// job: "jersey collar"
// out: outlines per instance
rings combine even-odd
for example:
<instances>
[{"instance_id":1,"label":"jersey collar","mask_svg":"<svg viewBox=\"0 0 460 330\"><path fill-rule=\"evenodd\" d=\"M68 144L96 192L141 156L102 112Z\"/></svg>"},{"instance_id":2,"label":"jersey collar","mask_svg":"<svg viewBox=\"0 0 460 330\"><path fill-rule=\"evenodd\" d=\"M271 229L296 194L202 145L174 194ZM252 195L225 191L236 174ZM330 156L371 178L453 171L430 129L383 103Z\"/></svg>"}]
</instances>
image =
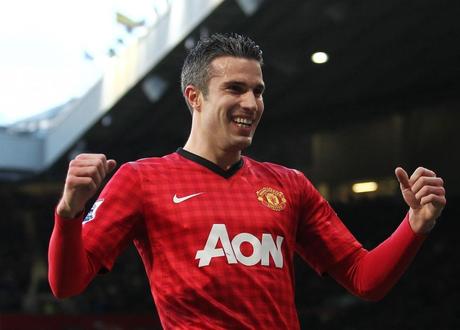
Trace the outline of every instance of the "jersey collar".
<instances>
[{"instance_id":1,"label":"jersey collar","mask_svg":"<svg viewBox=\"0 0 460 330\"><path fill-rule=\"evenodd\" d=\"M214 163L200 156L185 150L182 148L178 148L176 152L183 157L203 166L207 168L213 172L227 179L234 175L238 170L242 168L244 163L242 158L237 162L231 166L228 170L224 170L218 166Z\"/></svg>"}]
</instances>

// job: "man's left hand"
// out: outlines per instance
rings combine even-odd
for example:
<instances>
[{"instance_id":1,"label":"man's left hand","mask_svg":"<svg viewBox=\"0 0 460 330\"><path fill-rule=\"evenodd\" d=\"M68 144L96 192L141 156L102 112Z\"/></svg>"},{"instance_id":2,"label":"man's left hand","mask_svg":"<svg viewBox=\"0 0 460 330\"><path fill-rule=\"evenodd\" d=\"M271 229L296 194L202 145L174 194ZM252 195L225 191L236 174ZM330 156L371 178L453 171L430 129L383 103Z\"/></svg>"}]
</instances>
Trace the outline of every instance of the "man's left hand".
<instances>
[{"instance_id":1,"label":"man's left hand","mask_svg":"<svg viewBox=\"0 0 460 330\"><path fill-rule=\"evenodd\" d=\"M436 176L434 172L428 169L421 167L417 168L409 179L407 172L403 168L399 167L394 170L400 185L402 194L405 201L410 208L409 213L409 221L412 229L415 233L422 234L428 233L436 224L436 220L440 215L446 203L445 191L442 178Z\"/></svg>"}]
</instances>

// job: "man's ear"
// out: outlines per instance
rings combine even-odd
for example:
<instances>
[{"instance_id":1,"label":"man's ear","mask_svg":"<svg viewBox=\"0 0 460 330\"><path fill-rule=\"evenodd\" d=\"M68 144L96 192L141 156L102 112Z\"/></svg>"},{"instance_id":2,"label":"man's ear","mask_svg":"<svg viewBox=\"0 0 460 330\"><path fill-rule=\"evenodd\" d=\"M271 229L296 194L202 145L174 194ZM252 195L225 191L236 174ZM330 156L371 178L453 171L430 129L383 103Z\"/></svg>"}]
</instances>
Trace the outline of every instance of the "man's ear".
<instances>
[{"instance_id":1,"label":"man's ear","mask_svg":"<svg viewBox=\"0 0 460 330\"><path fill-rule=\"evenodd\" d=\"M185 89L184 94L187 101L190 106L191 107L192 107L194 111L198 111L199 112L201 111L202 95L201 91L195 86L193 85L188 85Z\"/></svg>"}]
</instances>

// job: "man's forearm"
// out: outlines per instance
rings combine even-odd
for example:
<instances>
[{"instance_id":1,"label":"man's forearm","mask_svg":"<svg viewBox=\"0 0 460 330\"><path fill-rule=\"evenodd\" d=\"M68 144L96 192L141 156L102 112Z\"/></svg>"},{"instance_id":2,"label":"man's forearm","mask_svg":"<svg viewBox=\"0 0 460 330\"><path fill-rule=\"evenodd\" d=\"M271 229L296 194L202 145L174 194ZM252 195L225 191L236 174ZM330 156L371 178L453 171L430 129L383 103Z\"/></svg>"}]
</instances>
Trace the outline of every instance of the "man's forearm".
<instances>
[{"instance_id":1,"label":"man's forearm","mask_svg":"<svg viewBox=\"0 0 460 330\"><path fill-rule=\"evenodd\" d=\"M100 268L85 250L83 245L81 233L82 226L81 222L82 218L72 219L64 219L55 214L55 223L50 242L48 254L49 268L48 277L51 289L54 295L59 298L64 298L81 293L96 274Z\"/></svg>"},{"instance_id":2,"label":"man's forearm","mask_svg":"<svg viewBox=\"0 0 460 330\"><path fill-rule=\"evenodd\" d=\"M408 221L407 215L402 223L392 235L378 246L370 251L362 250L354 255L346 259L330 270L329 274L355 295L370 300L379 300L385 296L388 292L397 282L412 261L423 242L425 237L414 233L411 228Z\"/></svg>"}]
</instances>

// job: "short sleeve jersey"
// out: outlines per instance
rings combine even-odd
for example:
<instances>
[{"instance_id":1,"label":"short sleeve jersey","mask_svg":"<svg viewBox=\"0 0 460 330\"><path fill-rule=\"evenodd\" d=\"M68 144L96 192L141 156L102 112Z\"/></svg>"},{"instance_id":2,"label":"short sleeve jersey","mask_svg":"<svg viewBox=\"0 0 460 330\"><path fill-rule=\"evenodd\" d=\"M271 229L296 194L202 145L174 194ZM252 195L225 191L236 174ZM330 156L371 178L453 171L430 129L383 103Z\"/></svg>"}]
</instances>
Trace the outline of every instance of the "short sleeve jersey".
<instances>
[{"instance_id":1,"label":"short sleeve jersey","mask_svg":"<svg viewBox=\"0 0 460 330\"><path fill-rule=\"evenodd\" d=\"M227 172L205 159L179 148L175 153L159 158L150 158L124 164L108 183L84 220L83 237L85 249L99 260L105 268L110 270L116 258L126 245L133 241L143 261L160 318L164 329L299 329L299 323L295 307L293 258L295 251L320 274L361 247L327 203L301 172L273 164L257 162L245 156Z\"/></svg>"}]
</instances>

